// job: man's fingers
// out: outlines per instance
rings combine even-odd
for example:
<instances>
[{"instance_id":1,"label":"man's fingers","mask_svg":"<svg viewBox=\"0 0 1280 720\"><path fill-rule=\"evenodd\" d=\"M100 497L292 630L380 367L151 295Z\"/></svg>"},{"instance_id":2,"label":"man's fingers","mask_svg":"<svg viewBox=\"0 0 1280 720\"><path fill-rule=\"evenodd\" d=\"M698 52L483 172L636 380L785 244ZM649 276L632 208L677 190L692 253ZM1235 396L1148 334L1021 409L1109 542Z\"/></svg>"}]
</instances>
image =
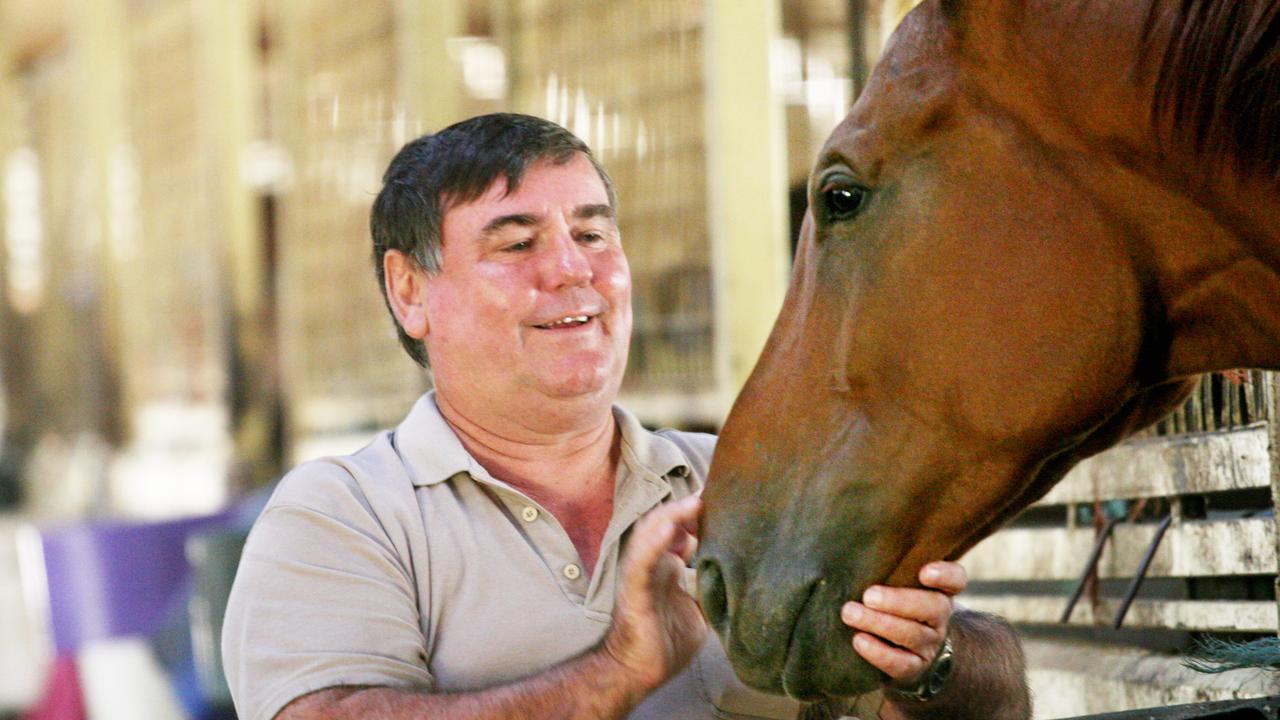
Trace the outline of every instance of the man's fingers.
<instances>
[{"instance_id":1,"label":"man's fingers","mask_svg":"<svg viewBox=\"0 0 1280 720\"><path fill-rule=\"evenodd\" d=\"M862 601L867 607L910 620L916 621L937 629L945 627L952 613L953 605L950 596L939 591L909 588L900 588L884 586L872 586L864 592Z\"/></svg>"},{"instance_id":2,"label":"man's fingers","mask_svg":"<svg viewBox=\"0 0 1280 720\"><path fill-rule=\"evenodd\" d=\"M913 653L893 646L869 633L859 632L853 636L853 646L855 651L869 663L887 674L893 682L900 684L908 684L920 676L928 665L926 661Z\"/></svg>"},{"instance_id":3,"label":"man's fingers","mask_svg":"<svg viewBox=\"0 0 1280 720\"><path fill-rule=\"evenodd\" d=\"M912 653L927 661L931 660L941 647L944 640L944 632L919 622L871 609L860 603L848 602L841 609L842 620L853 629L876 636Z\"/></svg>"},{"instance_id":4,"label":"man's fingers","mask_svg":"<svg viewBox=\"0 0 1280 720\"><path fill-rule=\"evenodd\" d=\"M679 533L673 544L672 551L679 556L686 566L690 564L696 552L698 545L698 541L697 537L683 530L682 528Z\"/></svg>"},{"instance_id":5,"label":"man's fingers","mask_svg":"<svg viewBox=\"0 0 1280 720\"><path fill-rule=\"evenodd\" d=\"M919 580L926 587L941 591L951 595L958 594L964 590L967 585L967 573L961 564L952 562L939 561L926 564L919 573Z\"/></svg>"},{"instance_id":6,"label":"man's fingers","mask_svg":"<svg viewBox=\"0 0 1280 720\"><path fill-rule=\"evenodd\" d=\"M670 513L673 520L687 531L692 533L697 531L698 517L702 507L701 495L691 495L674 502L668 503L657 508L652 512Z\"/></svg>"},{"instance_id":7,"label":"man's fingers","mask_svg":"<svg viewBox=\"0 0 1280 720\"><path fill-rule=\"evenodd\" d=\"M645 517L636 527L629 543L623 582L630 593L646 593L650 590L653 579L653 572L659 560L666 552L676 534L675 525L667 517Z\"/></svg>"},{"instance_id":8,"label":"man's fingers","mask_svg":"<svg viewBox=\"0 0 1280 720\"><path fill-rule=\"evenodd\" d=\"M841 619L854 630L853 647L865 660L885 673L898 685L914 683L936 656L943 644L953 609L952 596L963 591L968 584L967 572L957 562L932 562L920 569L919 580L925 589L872 586L865 591L860 602L854 601L845 604L841 610Z\"/></svg>"},{"instance_id":9,"label":"man's fingers","mask_svg":"<svg viewBox=\"0 0 1280 720\"><path fill-rule=\"evenodd\" d=\"M675 532L669 544L669 550L678 556L687 565L692 559L697 547L696 529L698 516L701 509L701 498L695 495L660 506L648 514L656 520L666 519L675 525Z\"/></svg>"},{"instance_id":10,"label":"man's fingers","mask_svg":"<svg viewBox=\"0 0 1280 720\"><path fill-rule=\"evenodd\" d=\"M628 543L627 567L624 581L629 589L635 592L651 591L656 567L667 552L675 553L685 565L690 561L697 546L696 538L683 529L691 522L695 522L701 507L701 500L694 495L679 501L662 505L649 512L636 526Z\"/></svg>"}]
</instances>

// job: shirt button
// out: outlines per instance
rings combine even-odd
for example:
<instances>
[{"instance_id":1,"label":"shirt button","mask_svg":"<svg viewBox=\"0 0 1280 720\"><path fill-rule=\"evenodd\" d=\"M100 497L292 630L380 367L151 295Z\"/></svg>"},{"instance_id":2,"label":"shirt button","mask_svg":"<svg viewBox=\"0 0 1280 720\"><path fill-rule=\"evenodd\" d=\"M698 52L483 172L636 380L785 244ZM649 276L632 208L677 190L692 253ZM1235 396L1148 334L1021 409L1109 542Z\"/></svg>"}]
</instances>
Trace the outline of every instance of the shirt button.
<instances>
[{"instance_id":1,"label":"shirt button","mask_svg":"<svg viewBox=\"0 0 1280 720\"><path fill-rule=\"evenodd\" d=\"M538 519L539 513L538 509L532 506L527 506L522 509L521 514L522 519L526 522L533 522Z\"/></svg>"},{"instance_id":2,"label":"shirt button","mask_svg":"<svg viewBox=\"0 0 1280 720\"><path fill-rule=\"evenodd\" d=\"M579 566L571 563L564 566L563 573L566 578L570 580L577 580L581 575L581 570Z\"/></svg>"}]
</instances>

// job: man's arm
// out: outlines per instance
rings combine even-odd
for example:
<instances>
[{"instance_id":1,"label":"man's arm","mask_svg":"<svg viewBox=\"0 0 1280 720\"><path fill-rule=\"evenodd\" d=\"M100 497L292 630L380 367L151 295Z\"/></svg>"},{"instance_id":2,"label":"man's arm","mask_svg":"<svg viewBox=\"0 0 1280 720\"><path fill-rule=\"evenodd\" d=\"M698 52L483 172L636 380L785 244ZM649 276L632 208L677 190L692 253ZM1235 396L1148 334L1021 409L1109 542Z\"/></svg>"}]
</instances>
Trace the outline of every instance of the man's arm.
<instances>
[{"instance_id":1,"label":"man's arm","mask_svg":"<svg viewBox=\"0 0 1280 720\"><path fill-rule=\"evenodd\" d=\"M600 645L583 655L519 681L475 692L435 694L385 687L340 687L321 690L293 700L277 716L277 720L330 720L357 718L372 720L431 719L468 720L518 717L530 719L606 720L626 717L647 695L687 665L702 644L707 631L695 601L680 587L680 579L697 545L692 532L700 506L699 498L693 496L654 510L635 527L622 566L623 577L611 628ZM500 643L488 651L503 652Z\"/></svg>"},{"instance_id":2,"label":"man's arm","mask_svg":"<svg viewBox=\"0 0 1280 720\"><path fill-rule=\"evenodd\" d=\"M842 620L856 631L853 640L855 650L873 665L886 673L891 680L881 714L882 720L1028 720L1031 715L1031 703L1025 677L1025 662L1020 642L1013 628L997 617L955 608L951 597L965 590L968 578L962 566L948 562L934 562L923 567L918 578L924 588L871 587L859 601L848 602L842 609ZM911 687L919 681L949 636L954 650L953 669L939 693L928 701L917 701L891 691L895 687Z\"/></svg>"},{"instance_id":3,"label":"man's arm","mask_svg":"<svg viewBox=\"0 0 1280 720\"><path fill-rule=\"evenodd\" d=\"M954 668L939 694L927 702L918 702L890 694L881 713L881 720L1030 720L1032 707L1026 680L1025 662L1021 644L1014 629L998 617L960 608L950 619L950 635L955 655Z\"/></svg>"},{"instance_id":4,"label":"man's arm","mask_svg":"<svg viewBox=\"0 0 1280 720\"><path fill-rule=\"evenodd\" d=\"M277 720L324 720L354 718L377 720L456 718L462 720L497 718L620 718L625 716L645 695L631 675L606 652L595 650L526 679L502 686L474 692L451 694L432 694L388 687L341 687L324 689L298 698L285 707L277 716Z\"/></svg>"}]
</instances>

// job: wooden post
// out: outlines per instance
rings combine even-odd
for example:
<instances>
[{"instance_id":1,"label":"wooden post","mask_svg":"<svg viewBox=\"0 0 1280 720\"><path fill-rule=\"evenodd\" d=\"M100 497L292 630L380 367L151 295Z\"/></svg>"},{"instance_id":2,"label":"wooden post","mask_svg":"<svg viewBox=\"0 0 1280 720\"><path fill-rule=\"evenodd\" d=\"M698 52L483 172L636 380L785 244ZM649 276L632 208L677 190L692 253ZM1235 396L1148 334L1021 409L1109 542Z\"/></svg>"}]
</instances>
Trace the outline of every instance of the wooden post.
<instances>
[{"instance_id":1,"label":"wooden post","mask_svg":"<svg viewBox=\"0 0 1280 720\"><path fill-rule=\"evenodd\" d=\"M780 34L780 8L777 0L709 0L705 3L707 191L713 274L718 386L727 394L735 394L748 377L764 345L786 291L790 264L789 254L783 102L771 84L771 48Z\"/></svg>"},{"instance_id":2,"label":"wooden post","mask_svg":"<svg viewBox=\"0 0 1280 720\"><path fill-rule=\"evenodd\" d=\"M260 82L254 47L256 28L248 0L201 0L196 12L203 20L203 73L207 80L208 146L211 152L216 197L213 203L216 226L227 246L229 265L229 286L236 323L250 323L263 305L265 271L252 191L246 184L244 170L247 148L255 138L260 113L258 93Z\"/></svg>"},{"instance_id":3,"label":"wooden post","mask_svg":"<svg viewBox=\"0 0 1280 720\"><path fill-rule=\"evenodd\" d=\"M435 131L461 119L461 93L460 66L449 56L447 40L465 34L460 0L396 0L396 33L399 79L398 94L409 122L408 140L424 132Z\"/></svg>"},{"instance_id":4,"label":"wooden post","mask_svg":"<svg viewBox=\"0 0 1280 720\"><path fill-rule=\"evenodd\" d=\"M76 137L63 140L78 143L84 153L84 165L88 176L86 196L90 203L83 229L88 238L82 244L96 268L100 302L96 309L101 327L102 356L98 362L105 368L120 368L125 361L120 268L123 247L132 245L135 207L130 203L132 188L127 181L134 170L128 140L127 123L128 63L126 47L125 0L68 0L66 35L72 54L72 103L79 117L71 128ZM134 393L127 390L129 374L110 370L103 375L113 386L104 390L118 398L114 408L105 408L106 435L117 444L128 438Z\"/></svg>"},{"instance_id":5,"label":"wooden post","mask_svg":"<svg viewBox=\"0 0 1280 720\"><path fill-rule=\"evenodd\" d=\"M195 11L202 20L203 42L201 65L207 88L205 112L209 119L205 144L209 149L212 197L210 226L215 228L223 254L231 329L227 351L233 391L232 413L235 473L238 480L254 486L272 481L281 469L281 449L276 446L276 419L279 414L277 350L272 329L272 287L263 240L258 200L246 177L248 153L261 125L261 69L257 52L258 20L251 0L201 0Z\"/></svg>"}]
</instances>

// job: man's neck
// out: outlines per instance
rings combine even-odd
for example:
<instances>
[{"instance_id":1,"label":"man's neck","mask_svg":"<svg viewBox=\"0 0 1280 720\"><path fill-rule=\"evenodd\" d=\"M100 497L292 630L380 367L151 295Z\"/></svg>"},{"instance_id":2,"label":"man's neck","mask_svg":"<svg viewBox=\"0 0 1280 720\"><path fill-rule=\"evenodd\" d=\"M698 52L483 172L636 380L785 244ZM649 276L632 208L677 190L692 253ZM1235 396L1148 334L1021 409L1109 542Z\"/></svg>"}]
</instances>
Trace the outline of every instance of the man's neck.
<instances>
[{"instance_id":1,"label":"man's neck","mask_svg":"<svg viewBox=\"0 0 1280 720\"><path fill-rule=\"evenodd\" d=\"M482 424L447 399L447 395L437 392L436 401L442 415L454 430L466 449L491 475L523 492L554 515L569 535L587 572L592 573L597 562L603 537L612 516L615 478L621 443L621 433L610 407L595 421L567 430L550 431L516 423L507 423L500 428Z\"/></svg>"},{"instance_id":2,"label":"man's neck","mask_svg":"<svg viewBox=\"0 0 1280 720\"><path fill-rule=\"evenodd\" d=\"M572 427L539 427L532 422L505 419L479 418L438 390L436 400L442 415L457 434L468 452L493 476L525 492L540 502L577 504L603 491L597 484L608 484L607 497L612 498L612 481L617 464L616 437L620 432L610 407L593 418L584 418Z\"/></svg>"}]
</instances>

